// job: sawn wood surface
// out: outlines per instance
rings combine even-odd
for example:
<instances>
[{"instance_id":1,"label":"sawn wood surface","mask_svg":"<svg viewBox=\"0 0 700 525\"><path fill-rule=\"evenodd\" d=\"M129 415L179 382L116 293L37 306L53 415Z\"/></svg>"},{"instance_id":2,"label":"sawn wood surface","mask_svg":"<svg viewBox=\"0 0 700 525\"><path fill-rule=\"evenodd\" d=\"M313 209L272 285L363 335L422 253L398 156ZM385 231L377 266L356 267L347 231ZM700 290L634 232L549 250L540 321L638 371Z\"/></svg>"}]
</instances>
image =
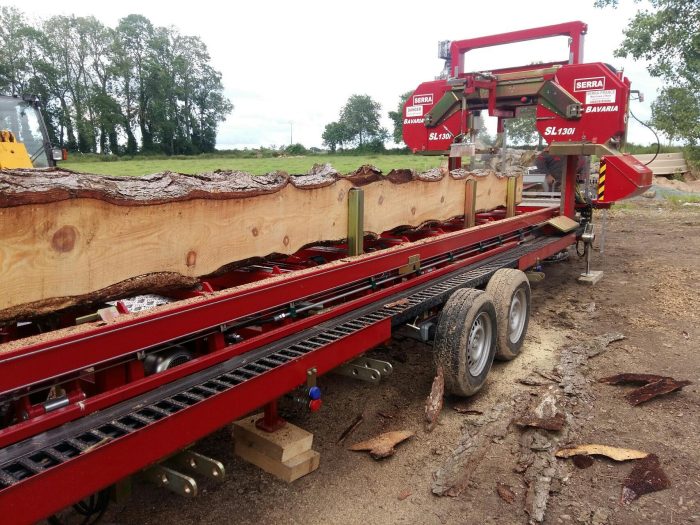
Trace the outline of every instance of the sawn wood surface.
<instances>
[{"instance_id":1,"label":"sawn wood surface","mask_svg":"<svg viewBox=\"0 0 700 525\"><path fill-rule=\"evenodd\" d=\"M418 226L426 221L447 219L464 214L466 179L477 179L477 210L488 210L505 205L507 177L488 171L477 172L436 170L420 174L407 170L396 170L385 176L367 165L347 176L341 176L328 165L316 166L309 175L293 176L278 172L256 177L243 172L220 172L191 176L166 172L141 178L96 176L60 170L2 170L0 178L0 321L32 317L81 303L102 300L177 286L193 286L199 277L208 275L233 262L276 253L290 254L313 242L345 239L348 227L348 191L355 186L364 189L364 232L377 234L401 226ZM523 177L517 175L516 200L520 200Z\"/></svg>"}]
</instances>

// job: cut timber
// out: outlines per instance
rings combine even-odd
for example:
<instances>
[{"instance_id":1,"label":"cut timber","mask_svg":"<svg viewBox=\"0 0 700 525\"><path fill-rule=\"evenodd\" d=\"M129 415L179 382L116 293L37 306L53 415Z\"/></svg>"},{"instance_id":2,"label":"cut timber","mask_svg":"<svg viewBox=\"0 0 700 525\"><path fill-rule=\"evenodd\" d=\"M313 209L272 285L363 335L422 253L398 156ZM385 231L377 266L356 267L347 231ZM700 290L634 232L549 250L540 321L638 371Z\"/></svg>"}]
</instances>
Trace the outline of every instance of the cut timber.
<instances>
[{"instance_id":1,"label":"cut timber","mask_svg":"<svg viewBox=\"0 0 700 525\"><path fill-rule=\"evenodd\" d=\"M234 423L233 435L237 442L256 448L261 452L272 459L283 462L301 453L311 449L313 441L313 434L293 425L288 423L277 431L270 433L258 428L255 423L262 415L258 414Z\"/></svg>"},{"instance_id":2,"label":"cut timber","mask_svg":"<svg viewBox=\"0 0 700 525\"><path fill-rule=\"evenodd\" d=\"M346 239L348 226L347 191L356 186L364 190L364 231L377 234L401 226L418 226L428 221L449 219L464 214L466 180L477 180L476 211L490 210L506 204L507 178L493 171L435 170L419 174L409 170L395 170L383 177L377 169L366 165L348 176L340 176L330 165L316 166L308 175L290 176L280 171L256 177L242 172L219 172L190 176L167 172L139 178L95 176L62 170L0 170L0 321L32 317L81 303L107 300L137 293L194 285L199 277L209 275L231 263L274 253L290 254L310 243ZM517 170L508 175L517 177L516 201L521 201L522 179Z\"/></svg>"},{"instance_id":3,"label":"cut timber","mask_svg":"<svg viewBox=\"0 0 700 525\"><path fill-rule=\"evenodd\" d=\"M235 441L235 453L243 459L257 466L284 481L291 482L317 469L320 463L320 454L312 449L313 434L287 422L281 429L271 433L266 432L257 428L254 422L263 416L259 414L235 422L233 433Z\"/></svg>"}]
</instances>

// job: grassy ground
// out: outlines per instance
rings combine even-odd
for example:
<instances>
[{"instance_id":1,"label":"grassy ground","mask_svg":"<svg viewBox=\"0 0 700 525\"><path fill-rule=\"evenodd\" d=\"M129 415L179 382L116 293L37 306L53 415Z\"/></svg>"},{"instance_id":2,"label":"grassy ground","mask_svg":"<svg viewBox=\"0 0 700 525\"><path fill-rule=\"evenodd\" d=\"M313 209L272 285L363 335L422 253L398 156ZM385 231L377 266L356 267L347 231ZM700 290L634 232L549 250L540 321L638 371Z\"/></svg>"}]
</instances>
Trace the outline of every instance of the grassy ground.
<instances>
[{"instance_id":1,"label":"grassy ground","mask_svg":"<svg viewBox=\"0 0 700 525\"><path fill-rule=\"evenodd\" d=\"M411 168L422 171L439 166L441 157L429 157L409 155L384 155L350 156L323 155L319 156L251 159L228 158L154 159L123 160L110 162L94 161L82 161L76 158L60 164L64 168L87 173L111 175L137 176L166 171L171 171L189 174L209 172L218 169L239 170L259 174L280 170L293 174L307 173L314 163L329 163L341 173L349 173L364 164L373 164L386 173L395 168Z\"/></svg>"}]
</instances>

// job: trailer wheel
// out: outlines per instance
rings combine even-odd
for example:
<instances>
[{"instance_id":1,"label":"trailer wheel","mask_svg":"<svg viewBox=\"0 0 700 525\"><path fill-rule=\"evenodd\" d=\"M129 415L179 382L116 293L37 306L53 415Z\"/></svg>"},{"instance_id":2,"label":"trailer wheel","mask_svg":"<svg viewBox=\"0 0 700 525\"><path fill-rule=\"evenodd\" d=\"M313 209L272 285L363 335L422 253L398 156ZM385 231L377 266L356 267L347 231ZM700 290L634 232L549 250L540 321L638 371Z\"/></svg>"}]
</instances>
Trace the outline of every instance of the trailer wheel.
<instances>
[{"instance_id":1,"label":"trailer wheel","mask_svg":"<svg viewBox=\"0 0 700 525\"><path fill-rule=\"evenodd\" d=\"M496 360L512 360L520 354L526 334L529 321L531 296L530 285L525 273L516 269L500 269L493 276L487 284L486 290L493 298L496 311L498 324L496 354Z\"/></svg>"},{"instance_id":2,"label":"trailer wheel","mask_svg":"<svg viewBox=\"0 0 700 525\"><path fill-rule=\"evenodd\" d=\"M495 353L497 328L497 319L495 307L490 294L480 290L467 288L458 290L452 294L442 310L436 332L434 346L434 358L437 365L442 366L444 374L446 391L457 396L470 396L476 393L483 385L492 365Z\"/></svg>"}]
</instances>

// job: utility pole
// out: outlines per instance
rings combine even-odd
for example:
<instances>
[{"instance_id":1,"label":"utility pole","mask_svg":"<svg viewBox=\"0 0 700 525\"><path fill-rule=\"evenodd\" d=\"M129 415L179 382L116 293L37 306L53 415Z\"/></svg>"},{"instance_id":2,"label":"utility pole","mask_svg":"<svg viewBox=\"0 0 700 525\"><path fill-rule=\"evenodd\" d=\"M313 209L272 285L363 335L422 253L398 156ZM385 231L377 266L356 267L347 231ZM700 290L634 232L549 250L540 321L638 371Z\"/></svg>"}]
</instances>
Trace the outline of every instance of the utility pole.
<instances>
[{"instance_id":1,"label":"utility pole","mask_svg":"<svg viewBox=\"0 0 700 525\"><path fill-rule=\"evenodd\" d=\"M289 122L290 126L290 145L293 145L293 121L291 121Z\"/></svg>"}]
</instances>

